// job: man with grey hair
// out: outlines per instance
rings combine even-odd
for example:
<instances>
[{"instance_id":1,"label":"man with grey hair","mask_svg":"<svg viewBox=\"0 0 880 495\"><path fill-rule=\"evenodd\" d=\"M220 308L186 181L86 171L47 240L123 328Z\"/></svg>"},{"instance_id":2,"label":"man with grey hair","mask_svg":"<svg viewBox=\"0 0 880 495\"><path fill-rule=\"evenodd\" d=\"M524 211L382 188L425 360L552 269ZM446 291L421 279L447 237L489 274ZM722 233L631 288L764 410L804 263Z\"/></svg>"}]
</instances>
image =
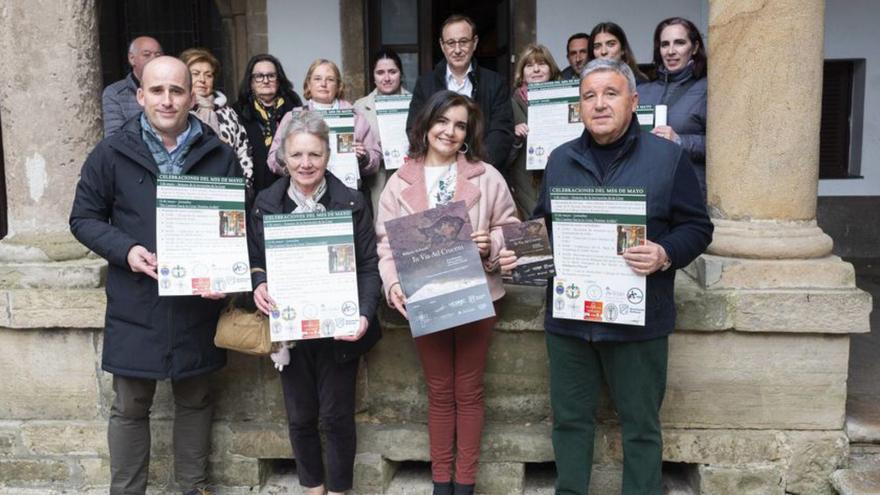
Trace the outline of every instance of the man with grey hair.
<instances>
[{"instance_id":1,"label":"man with grey hair","mask_svg":"<svg viewBox=\"0 0 880 495\"><path fill-rule=\"evenodd\" d=\"M189 113L193 103L191 72L180 59L164 56L148 62L143 69L143 87L137 90L136 98L144 110L126 122L120 131L102 140L88 156L80 174L70 219L71 232L81 243L108 261L106 284L107 298L101 368L112 374L113 400L109 413L108 437L111 475L110 494L142 494L146 492L150 454L150 412L158 380L169 380L174 398L173 442L175 479L188 495L211 493L206 487L213 403L210 375L226 364L226 353L212 344L224 294L203 292L200 297L158 297L158 273L170 269L159 265L156 255L157 219L156 215L157 175L239 176L240 170L234 151L211 132L206 132L198 119Z\"/></svg>"},{"instance_id":2,"label":"man with grey hair","mask_svg":"<svg viewBox=\"0 0 880 495\"><path fill-rule=\"evenodd\" d=\"M134 39L130 44L128 51L128 61L133 70L126 77L106 87L102 95L102 107L104 127L104 137L108 137L120 129L127 120L139 114L142 110L136 99L136 94L140 84L144 67L149 61L163 54L161 45L154 38L147 36L142 36Z\"/></svg>"},{"instance_id":3,"label":"man with grey hair","mask_svg":"<svg viewBox=\"0 0 880 495\"><path fill-rule=\"evenodd\" d=\"M552 435L558 476L556 494L587 494L590 479L598 397L603 380L619 415L624 455L622 494L661 495L662 440L659 413L666 386L668 336L676 325L673 287L676 269L686 266L706 249L714 231L707 215L703 197L686 152L675 143L641 131L634 114L638 101L633 73L627 65L616 61L595 59L584 68L580 84L580 115L585 127L584 135L555 149L549 157L534 218L544 218L550 232L553 226L549 190L554 187L585 188L642 188L646 191L647 239L644 245L628 248L621 256L634 273L646 277L645 326L630 326L610 323L553 318L552 284L548 284L545 319L545 333L550 364L551 402L554 417Z\"/></svg>"}]
</instances>

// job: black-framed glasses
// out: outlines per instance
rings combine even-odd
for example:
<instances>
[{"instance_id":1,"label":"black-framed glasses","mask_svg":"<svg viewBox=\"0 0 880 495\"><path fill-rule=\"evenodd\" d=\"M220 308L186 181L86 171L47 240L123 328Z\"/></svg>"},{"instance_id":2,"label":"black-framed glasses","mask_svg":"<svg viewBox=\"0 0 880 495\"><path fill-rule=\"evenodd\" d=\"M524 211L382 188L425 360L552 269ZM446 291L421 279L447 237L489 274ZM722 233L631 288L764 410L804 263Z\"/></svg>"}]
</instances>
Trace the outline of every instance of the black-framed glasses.
<instances>
[{"instance_id":1,"label":"black-framed glasses","mask_svg":"<svg viewBox=\"0 0 880 495\"><path fill-rule=\"evenodd\" d=\"M277 73L251 73L251 79L255 82L272 82L276 81L278 76Z\"/></svg>"}]
</instances>

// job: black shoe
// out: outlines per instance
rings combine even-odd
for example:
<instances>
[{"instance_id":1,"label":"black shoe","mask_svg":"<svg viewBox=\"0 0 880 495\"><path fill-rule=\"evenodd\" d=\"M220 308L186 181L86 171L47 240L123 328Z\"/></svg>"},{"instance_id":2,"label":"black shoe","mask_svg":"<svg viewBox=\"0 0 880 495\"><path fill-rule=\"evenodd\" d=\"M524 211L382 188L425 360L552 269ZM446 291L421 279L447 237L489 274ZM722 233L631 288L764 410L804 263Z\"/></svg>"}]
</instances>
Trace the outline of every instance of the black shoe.
<instances>
[{"instance_id":1,"label":"black shoe","mask_svg":"<svg viewBox=\"0 0 880 495\"><path fill-rule=\"evenodd\" d=\"M454 483L453 495L473 495L475 486L474 484L460 484L458 482Z\"/></svg>"},{"instance_id":2,"label":"black shoe","mask_svg":"<svg viewBox=\"0 0 880 495\"><path fill-rule=\"evenodd\" d=\"M453 495L453 481L447 482L433 482L433 495Z\"/></svg>"}]
</instances>

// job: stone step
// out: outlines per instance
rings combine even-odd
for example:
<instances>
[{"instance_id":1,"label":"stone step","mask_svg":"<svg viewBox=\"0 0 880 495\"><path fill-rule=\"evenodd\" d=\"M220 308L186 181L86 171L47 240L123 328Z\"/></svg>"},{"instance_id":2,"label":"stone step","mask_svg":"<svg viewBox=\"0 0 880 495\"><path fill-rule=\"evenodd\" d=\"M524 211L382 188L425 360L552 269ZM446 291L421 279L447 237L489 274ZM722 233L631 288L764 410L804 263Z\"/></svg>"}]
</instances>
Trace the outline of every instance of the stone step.
<instances>
[{"instance_id":1,"label":"stone step","mask_svg":"<svg viewBox=\"0 0 880 495\"><path fill-rule=\"evenodd\" d=\"M867 470L855 469L844 469L835 471L831 477L831 483L833 487L839 495L875 495L880 494L880 469Z\"/></svg>"},{"instance_id":2,"label":"stone step","mask_svg":"<svg viewBox=\"0 0 880 495\"><path fill-rule=\"evenodd\" d=\"M99 288L103 286L106 278L107 264L105 260L97 258L85 258L77 260L54 262L41 262L37 261L29 262L0 263L0 289L40 289L51 288L74 289Z\"/></svg>"}]
</instances>

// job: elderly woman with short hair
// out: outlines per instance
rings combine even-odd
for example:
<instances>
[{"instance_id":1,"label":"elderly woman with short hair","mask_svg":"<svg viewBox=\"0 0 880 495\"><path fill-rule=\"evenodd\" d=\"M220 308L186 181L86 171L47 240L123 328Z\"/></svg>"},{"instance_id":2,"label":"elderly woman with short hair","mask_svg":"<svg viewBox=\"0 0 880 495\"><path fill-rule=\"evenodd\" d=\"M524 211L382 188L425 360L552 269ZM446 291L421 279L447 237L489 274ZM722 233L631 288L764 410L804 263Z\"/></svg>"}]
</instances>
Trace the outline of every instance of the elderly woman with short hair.
<instances>
[{"instance_id":1,"label":"elderly woman with short hair","mask_svg":"<svg viewBox=\"0 0 880 495\"><path fill-rule=\"evenodd\" d=\"M253 199L253 164L247 132L233 109L227 105L227 99L225 95L214 88L214 83L220 72L220 65L218 60L207 50L203 48L190 48L181 53L180 58L187 66L191 74L193 91L196 98L196 103L191 113L197 117L217 134L221 141L232 147L235 152L241 171L246 183L247 198Z\"/></svg>"},{"instance_id":2,"label":"elderly woman with short hair","mask_svg":"<svg viewBox=\"0 0 880 495\"><path fill-rule=\"evenodd\" d=\"M360 326L356 336L299 341L289 352L289 363L281 368L281 380L289 426L289 434L295 455L299 480L309 494L342 493L352 488L355 450L355 391L359 357L370 349L382 336L374 319L381 286L377 265L376 239L369 207L361 194L349 188L327 171L329 156L329 128L318 113L305 111L290 119L278 132L279 146L276 158L289 177L281 178L257 196L248 225L248 236L255 305L267 315L276 305L268 293L263 226L264 215L342 210L352 210L360 316ZM321 436L326 439L323 450Z\"/></svg>"}]
</instances>

